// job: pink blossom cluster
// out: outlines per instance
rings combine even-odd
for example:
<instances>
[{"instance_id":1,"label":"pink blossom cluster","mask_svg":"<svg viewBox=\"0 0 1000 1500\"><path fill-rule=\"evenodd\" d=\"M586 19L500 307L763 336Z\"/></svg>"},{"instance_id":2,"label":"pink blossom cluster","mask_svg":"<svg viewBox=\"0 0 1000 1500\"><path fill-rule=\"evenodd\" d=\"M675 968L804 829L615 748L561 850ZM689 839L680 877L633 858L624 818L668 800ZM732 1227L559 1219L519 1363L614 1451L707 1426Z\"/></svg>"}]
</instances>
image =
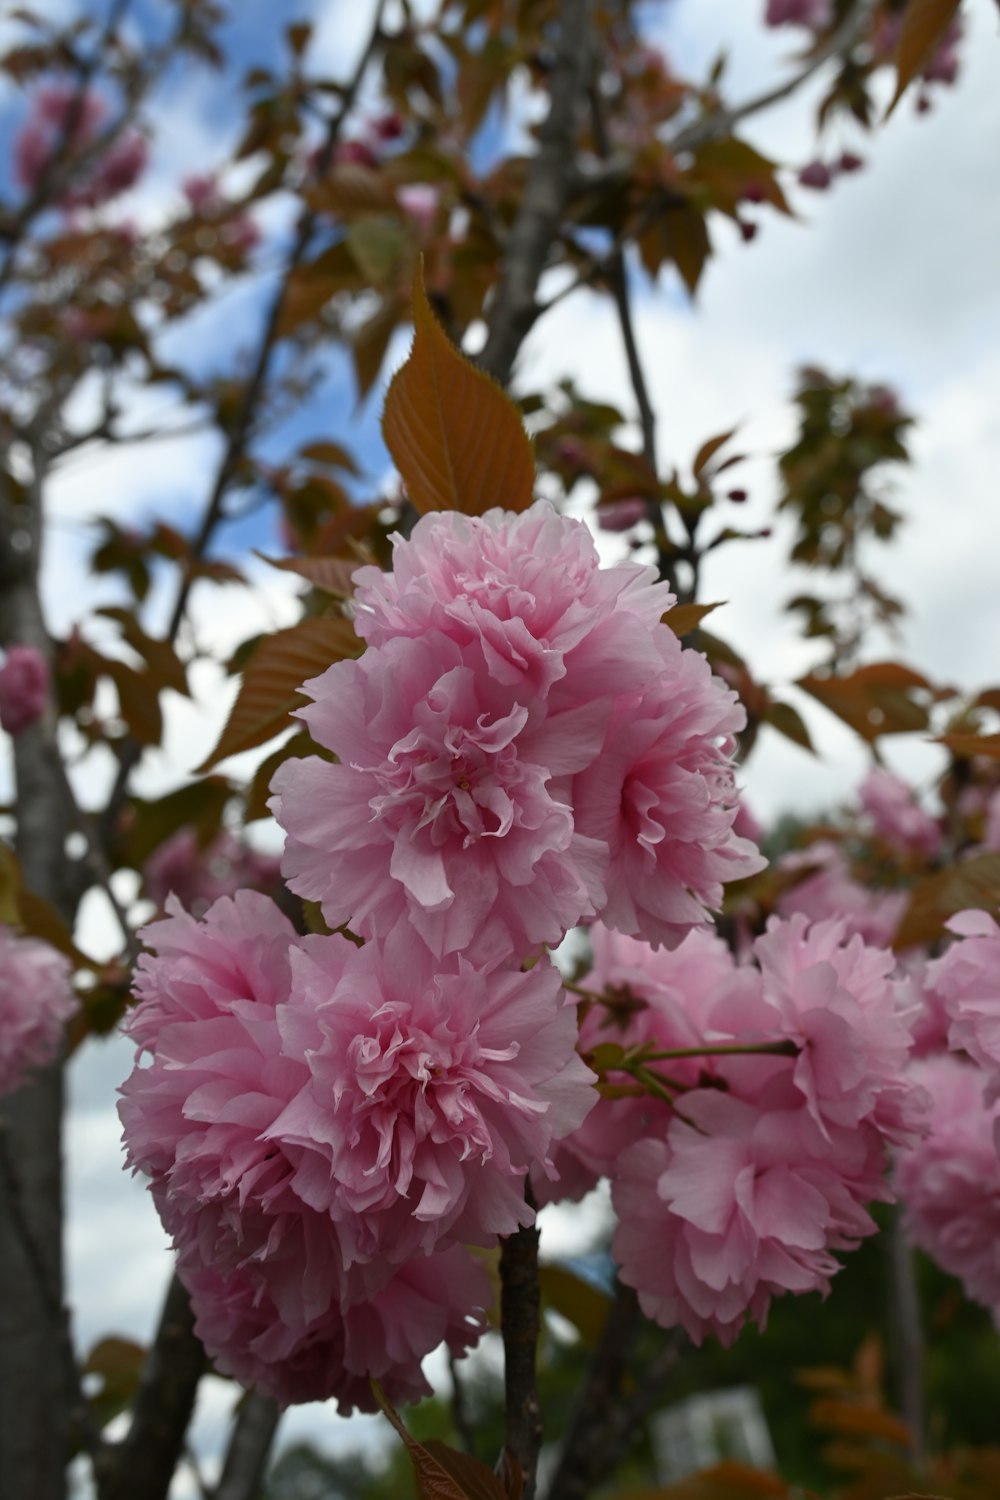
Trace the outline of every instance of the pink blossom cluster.
<instances>
[{"instance_id":1,"label":"pink blossom cluster","mask_svg":"<svg viewBox=\"0 0 1000 1500\"><path fill-rule=\"evenodd\" d=\"M831 0L767 0L765 15L765 24L770 27L776 27L784 25L798 25L814 30L828 26L833 18L833 8Z\"/></svg>"},{"instance_id":2,"label":"pink blossom cluster","mask_svg":"<svg viewBox=\"0 0 1000 1500\"><path fill-rule=\"evenodd\" d=\"M915 1244L927 1252L944 1270L960 1279L968 1296L991 1309L1000 1324L1000 1157L997 1150L1000 1103L983 1101L983 1071L968 1060L948 1053L928 1057L914 1066L913 1074L932 1099L929 1135L900 1154L895 1173L896 1186L904 1203L907 1228Z\"/></svg>"},{"instance_id":3,"label":"pink blossom cluster","mask_svg":"<svg viewBox=\"0 0 1000 1500\"><path fill-rule=\"evenodd\" d=\"M203 915L215 900L249 887L273 893L278 888L280 858L255 849L224 829L203 848L194 829L184 827L173 834L152 853L143 869L144 894L162 908L171 894L188 910L197 916Z\"/></svg>"},{"instance_id":4,"label":"pink blossom cluster","mask_svg":"<svg viewBox=\"0 0 1000 1500\"><path fill-rule=\"evenodd\" d=\"M51 674L46 659L38 649L29 645L15 644L8 647L0 672L0 727L14 737L32 726L42 716L49 698Z\"/></svg>"},{"instance_id":5,"label":"pink blossom cluster","mask_svg":"<svg viewBox=\"0 0 1000 1500\"><path fill-rule=\"evenodd\" d=\"M306 684L310 733L337 758L288 760L275 775L273 809L288 835L282 870L293 891L319 904L327 924L359 935L298 936L267 898L244 890L214 902L199 923L168 900L169 918L145 930L157 954L141 960L129 1031L143 1055L123 1090L122 1117L131 1165L147 1173L207 1345L219 1366L289 1402L332 1393L345 1406L370 1403L363 1376L374 1373L398 1400L423 1390L419 1358L442 1339L458 1352L479 1336L489 1292L466 1246L488 1247L534 1219L525 1192L529 1172L542 1187L557 1176L559 1143L579 1130L596 1100L594 1077L577 1053L578 1017L543 949L589 918L672 949L721 902L724 884L761 868L757 847L733 831L738 808L731 758L744 717L735 695L660 620L674 600L649 567L601 568L588 529L540 503L522 515L427 515L396 548L392 573L364 567L356 573L356 627L368 649ZM179 882L191 848L165 849L146 887Z\"/></svg>"},{"instance_id":6,"label":"pink blossom cluster","mask_svg":"<svg viewBox=\"0 0 1000 1500\"><path fill-rule=\"evenodd\" d=\"M9 926L0 923L0 1097L15 1090L33 1070L52 1061L58 1052L65 1024L78 1008L70 983L70 965L65 957L45 942L18 934Z\"/></svg>"},{"instance_id":7,"label":"pink blossom cluster","mask_svg":"<svg viewBox=\"0 0 1000 1500\"><path fill-rule=\"evenodd\" d=\"M360 660L339 662L304 686L314 702L300 712L315 739L338 758L289 760L275 776L272 809L288 835L283 871L293 891L320 904L327 922L383 942L398 926L416 934L438 959L462 951L481 964L516 960L561 938L576 922L598 917L619 931L671 946L721 902L724 882L753 874L763 863L755 847L732 831L738 804L731 757L745 715L734 694L660 620L674 600L651 568L630 564L601 569L589 530L539 502L521 515L495 511L476 519L449 512L422 517L407 540L396 538L392 573L366 566L355 573L356 629L369 646Z\"/></svg>"},{"instance_id":8,"label":"pink blossom cluster","mask_svg":"<svg viewBox=\"0 0 1000 1500\"><path fill-rule=\"evenodd\" d=\"M965 1053L993 1078L992 1092L1000 1095L1000 926L986 911L968 910L958 914L947 923L948 930L960 941L952 943L942 957L929 963L926 980L943 1004L950 1018L949 1043L952 1049Z\"/></svg>"},{"instance_id":9,"label":"pink blossom cluster","mask_svg":"<svg viewBox=\"0 0 1000 1500\"><path fill-rule=\"evenodd\" d=\"M192 1295L199 1331L221 1369L288 1402L334 1395L344 1407L372 1405L367 1375L377 1376L392 1399L406 1400L426 1391L419 1360L443 1340L458 1354L478 1338L490 1298L488 1278L463 1245L489 1245L531 1219L522 1186L532 1163L550 1171L553 1143L579 1125L593 1101L592 1076L575 1052L576 1017L550 964L480 973L460 957L436 966L413 945L357 946L341 935L300 937L267 897L246 891L219 900L199 923L170 901L170 916L142 933L157 952L141 958L135 983L139 1002L126 1025L141 1054L122 1091L120 1109L130 1164L148 1174L162 1221L178 1247L180 1272Z\"/></svg>"},{"instance_id":10,"label":"pink blossom cluster","mask_svg":"<svg viewBox=\"0 0 1000 1500\"><path fill-rule=\"evenodd\" d=\"M14 142L14 164L17 181L28 192L36 191L44 179L54 158L64 154L71 159L87 149L95 140L107 108L101 98L92 91L68 82L58 82L40 87L33 96L31 112ZM60 193L59 202L66 208L95 208L130 189L144 172L148 159L148 141L138 130L127 129L88 167L83 181L76 181Z\"/></svg>"},{"instance_id":11,"label":"pink blossom cluster","mask_svg":"<svg viewBox=\"0 0 1000 1500\"><path fill-rule=\"evenodd\" d=\"M890 1196L884 1177L888 1144L915 1141L926 1101L905 1073L911 1038L891 984L892 954L871 948L836 921L810 924L797 917L772 920L753 946L751 963L739 966L721 941L694 930L675 951L661 951L594 927L594 968L583 984L606 998L591 1005L580 1030L585 1050L615 1042L633 1056L650 1055L644 1073L611 1068L607 1079L620 1096L602 1098L580 1129L563 1143L557 1162L571 1190L585 1189L600 1175L609 1175L619 1221L613 1247L623 1281L637 1289L644 1312L666 1326L682 1325L697 1342L709 1332L730 1343L748 1316L763 1323L772 1295L827 1289L837 1266L834 1252L851 1248L876 1228L864 1205ZM626 1086L636 1076L647 1085L640 1092Z\"/></svg>"}]
</instances>

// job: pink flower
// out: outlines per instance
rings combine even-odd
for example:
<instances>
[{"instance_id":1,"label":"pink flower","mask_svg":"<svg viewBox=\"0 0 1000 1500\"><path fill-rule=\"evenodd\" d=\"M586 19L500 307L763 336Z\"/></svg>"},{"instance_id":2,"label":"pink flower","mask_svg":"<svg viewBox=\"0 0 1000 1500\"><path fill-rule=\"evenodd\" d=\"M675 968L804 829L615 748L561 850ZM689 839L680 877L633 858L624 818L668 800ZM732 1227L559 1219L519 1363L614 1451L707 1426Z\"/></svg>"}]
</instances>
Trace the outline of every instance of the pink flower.
<instances>
[{"instance_id":1,"label":"pink flower","mask_svg":"<svg viewBox=\"0 0 1000 1500\"><path fill-rule=\"evenodd\" d=\"M16 181L29 193L37 189L55 152L65 150L71 157L91 142L105 113L105 105L99 96L88 90L80 91L77 85L65 81L40 87L33 96L31 112L14 141L14 165Z\"/></svg>"},{"instance_id":2,"label":"pink flower","mask_svg":"<svg viewBox=\"0 0 1000 1500\"><path fill-rule=\"evenodd\" d=\"M49 698L50 672L46 659L35 647L28 645L11 645L7 650L5 661L0 669L0 726L14 737L35 723L43 713Z\"/></svg>"},{"instance_id":3,"label":"pink flower","mask_svg":"<svg viewBox=\"0 0 1000 1500\"><path fill-rule=\"evenodd\" d=\"M271 1295L266 1272L252 1267L226 1275L204 1265L189 1251L181 1256L177 1271L191 1295L197 1333L220 1372L274 1397L281 1405L334 1398L342 1415L376 1409L369 1379L377 1378L389 1400L398 1406L432 1394L420 1367L422 1358L443 1342L455 1357L464 1353L487 1330L486 1312L494 1296L485 1267L462 1249L455 1247L399 1265L387 1285L344 1306L335 1301L307 1321L282 1316Z\"/></svg>"},{"instance_id":4,"label":"pink flower","mask_svg":"<svg viewBox=\"0 0 1000 1500\"><path fill-rule=\"evenodd\" d=\"M130 1165L148 1174L158 1211L180 1252L179 1272L192 1293L199 1331L221 1367L286 1401L337 1397L343 1405L368 1404L367 1376L376 1375L402 1399L425 1392L419 1360L443 1339L458 1353L481 1333L490 1290L483 1272L459 1249L347 1269L341 1254L340 1228L327 1209L304 1198L297 1189L307 1183L314 1198L324 1176L331 1193L329 1143L314 1146L283 1134L279 1122L299 1100L298 1121L305 1119L312 1060L305 1051L285 1045L308 1025L317 995L293 996L293 964L309 954L313 967L330 972L315 955L356 949L342 938L300 940L272 902L254 892L218 901L200 923L171 903L171 916L144 931L158 951L141 957L136 979L139 1003L125 1025L141 1053L119 1103ZM573 1073L584 1074L581 1063L542 1057L546 1036L551 1050L560 1021L549 1019L533 1059L518 1077L541 1079L550 1118L575 1123ZM313 1109L322 1135L323 1111Z\"/></svg>"},{"instance_id":5,"label":"pink flower","mask_svg":"<svg viewBox=\"0 0 1000 1500\"><path fill-rule=\"evenodd\" d=\"M800 913L813 921L835 918L845 921L848 932L860 935L864 941L878 947L890 944L908 902L907 892L903 889L879 891L863 884L853 878L847 858L838 844L824 840L784 856L779 867L782 871L806 870L806 876L784 893L778 903L778 912L785 917Z\"/></svg>"},{"instance_id":6,"label":"pink flower","mask_svg":"<svg viewBox=\"0 0 1000 1500\"><path fill-rule=\"evenodd\" d=\"M89 178L78 186L72 188L63 195L62 201L66 207L97 207L126 192L136 183L145 170L148 162L149 148L147 138L138 131L131 130L124 133L97 162Z\"/></svg>"},{"instance_id":7,"label":"pink flower","mask_svg":"<svg viewBox=\"0 0 1000 1500\"><path fill-rule=\"evenodd\" d=\"M656 944L675 945L690 927L708 921L707 909L721 906L724 883L757 873L765 863L755 846L732 833L739 800L731 765L736 733L745 724L745 713L735 694L714 676L703 655L683 648L666 629L658 639L661 661L659 674L645 693L620 696L603 753L575 778L572 792L578 831L608 848L607 903L598 913L606 925Z\"/></svg>"},{"instance_id":8,"label":"pink flower","mask_svg":"<svg viewBox=\"0 0 1000 1500\"><path fill-rule=\"evenodd\" d=\"M799 184L821 192L829 188L832 180L832 174L829 167L820 160L813 160L801 169L798 175Z\"/></svg>"},{"instance_id":9,"label":"pink flower","mask_svg":"<svg viewBox=\"0 0 1000 1500\"><path fill-rule=\"evenodd\" d=\"M929 857L937 853L941 846L942 834L939 823L921 808L909 786L889 771L874 769L866 777L857 791L860 805L875 835L904 854L913 853Z\"/></svg>"},{"instance_id":10,"label":"pink flower","mask_svg":"<svg viewBox=\"0 0 1000 1500\"><path fill-rule=\"evenodd\" d=\"M454 1240L487 1246L534 1219L524 1197L524 1177L532 1164L546 1170L554 1143L576 1128L596 1100L593 1076L576 1055L576 1016L551 965L482 975L460 957L448 973L435 973L421 948L405 938L383 951L337 937L307 940L293 958L293 993L279 1020L284 1052L307 1060L311 1080L264 1134L297 1163L290 1187L311 1207L330 1214L337 1228L344 1263L400 1261Z\"/></svg>"},{"instance_id":11,"label":"pink flower","mask_svg":"<svg viewBox=\"0 0 1000 1500\"><path fill-rule=\"evenodd\" d=\"M58 1053L65 1023L78 1008L70 983L70 966L66 958L47 943L17 934L11 927L0 924L0 1096L16 1090L31 1071L52 1061Z\"/></svg>"},{"instance_id":12,"label":"pink flower","mask_svg":"<svg viewBox=\"0 0 1000 1500\"><path fill-rule=\"evenodd\" d=\"M960 941L954 942L941 958L927 964L927 979L942 1000L951 1019L949 1038L951 1048L963 1050L983 1067L995 1071L1000 1069L1000 928L988 912L969 910L958 914L947 923L948 928Z\"/></svg>"},{"instance_id":13,"label":"pink flower","mask_svg":"<svg viewBox=\"0 0 1000 1500\"><path fill-rule=\"evenodd\" d=\"M368 566L355 572L356 631L373 646L396 636L421 636L435 629L460 645L479 642L489 671L499 683L545 696L555 682L565 678L564 691L578 701L642 686L657 668L651 634L673 599L666 586L656 582L654 568L630 564L601 569L592 535L583 523L559 516L547 502L539 501L522 514L494 510L473 519L451 512L431 513L418 521L408 541L394 535L394 567L390 574Z\"/></svg>"},{"instance_id":14,"label":"pink flower","mask_svg":"<svg viewBox=\"0 0 1000 1500\"><path fill-rule=\"evenodd\" d=\"M883 1177L889 1142L908 1145L919 1135L928 1100L904 1071L911 1039L889 978L892 956L869 949L856 937L845 943L843 927L831 922L809 929L801 917L787 923L773 919L752 953L759 966L726 969L720 957L699 977L697 964L684 972L677 1010L688 1015L704 1044L761 1048L784 1040L796 1043L792 1055L765 1050L703 1057L692 1080L687 1058L649 1063L671 1096L667 1118L649 1112L648 1133L619 1154L612 1198L620 1221L613 1248L625 1281L636 1288L645 1312L668 1327L680 1322L696 1341L710 1331L729 1343L748 1316L762 1322L773 1294L826 1289L837 1266L831 1252L850 1248L875 1228L863 1205L890 1195Z\"/></svg>"},{"instance_id":15,"label":"pink flower","mask_svg":"<svg viewBox=\"0 0 1000 1500\"><path fill-rule=\"evenodd\" d=\"M832 1143L822 1136L805 1109L765 1107L707 1088L684 1096L683 1115L671 1124L666 1140L642 1139L622 1156L612 1198L619 1220L612 1248L623 1280L637 1289L644 1312L667 1328L681 1324L697 1344L710 1332L729 1345L748 1316L763 1326L773 1294L827 1290L838 1265L831 1252L851 1248L877 1227L862 1206L862 1197L886 1197L879 1178L884 1159L875 1131L838 1130Z\"/></svg>"},{"instance_id":16,"label":"pink flower","mask_svg":"<svg viewBox=\"0 0 1000 1500\"><path fill-rule=\"evenodd\" d=\"M436 956L462 951L478 959L503 960L556 941L601 899L601 846L576 832L561 780L599 754L609 713L606 702L536 716L484 669L483 653L430 629L417 639L395 638L356 661L339 662L304 686L315 702L299 712L316 741L335 752L339 764L308 758L285 762L273 779L272 811L289 835L282 869L293 891L319 902L331 927L347 923L363 935L384 937L398 921L408 921Z\"/></svg>"},{"instance_id":17,"label":"pink flower","mask_svg":"<svg viewBox=\"0 0 1000 1500\"><path fill-rule=\"evenodd\" d=\"M914 1066L913 1072L932 1099L929 1136L900 1156L895 1170L896 1185L906 1208L906 1223L913 1240L946 1271L960 1279L968 1296L991 1309L1000 1320L1000 1163L996 1141L1000 1105L983 1103L984 1076L978 1068L945 1053Z\"/></svg>"},{"instance_id":18,"label":"pink flower","mask_svg":"<svg viewBox=\"0 0 1000 1500\"><path fill-rule=\"evenodd\" d=\"M580 1051L585 1054L607 1042L629 1049L648 1044L660 1049L696 1047L705 1037L707 1016L720 988L733 980L735 964L727 947L712 931L693 928L676 949L654 949L648 944L611 931L598 922L588 930L593 952L593 968L579 980L583 988L606 996L606 1003L590 1002L580 1026ZM583 1196L602 1176L613 1177L623 1150L648 1134L664 1136L671 1118L670 1106L647 1093L618 1098L600 1097L582 1124L562 1142L555 1159L560 1179L551 1185L536 1172L533 1180L538 1201ZM712 1058L692 1058L663 1064L664 1070L687 1087L695 1087L701 1074L712 1069ZM612 1070L607 1077L612 1084L628 1084L627 1076Z\"/></svg>"},{"instance_id":19,"label":"pink flower","mask_svg":"<svg viewBox=\"0 0 1000 1500\"><path fill-rule=\"evenodd\" d=\"M895 962L892 953L867 946L857 934L848 939L846 925L832 920L811 925L800 914L787 921L772 917L752 948L762 977L762 1006L755 1013L741 996L740 1007L715 1007L711 1019L715 1027L741 1025L746 1036L756 1027L762 1036L784 1036L802 1048L792 1067L794 1081L820 1131L827 1133L833 1125L856 1126L864 1119L874 1122L886 1139L898 1142L911 1139L918 1128L923 1101L903 1076L912 1042L909 1026L900 1011L892 979Z\"/></svg>"},{"instance_id":20,"label":"pink flower","mask_svg":"<svg viewBox=\"0 0 1000 1500\"><path fill-rule=\"evenodd\" d=\"M275 890L279 881L280 860L239 842L232 834L222 831L203 849L193 828L181 828L156 849L146 862L143 873L145 894L161 908L172 893L183 906L200 917L215 900L247 887Z\"/></svg>"}]
</instances>

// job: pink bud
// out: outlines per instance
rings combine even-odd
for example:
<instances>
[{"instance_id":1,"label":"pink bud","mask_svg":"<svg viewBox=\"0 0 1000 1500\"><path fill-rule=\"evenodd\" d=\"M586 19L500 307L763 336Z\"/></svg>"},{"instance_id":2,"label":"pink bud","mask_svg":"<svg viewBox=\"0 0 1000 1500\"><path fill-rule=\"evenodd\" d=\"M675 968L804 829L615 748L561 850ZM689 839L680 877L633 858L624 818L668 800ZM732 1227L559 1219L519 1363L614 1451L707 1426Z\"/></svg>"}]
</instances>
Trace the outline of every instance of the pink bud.
<instances>
[{"instance_id":1,"label":"pink bud","mask_svg":"<svg viewBox=\"0 0 1000 1500\"><path fill-rule=\"evenodd\" d=\"M416 183L400 186L396 192L396 198L400 208L414 223L422 233L429 233L434 227L437 219L440 202L440 190L431 183Z\"/></svg>"},{"instance_id":2,"label":"pink bud","mask_svg":"<svg viewBox=\"0 0 1000 1500\"><path fill-rule=\"evenodd\" d=\"M644 519L647 513L647 502L640 497L630 497L605 505L599 506L597 512L598 525L600 529L609 532L623 532L630 529Z\"/></svg>"},{"instance_id":3,"label":"pink bud","mask_svg":"<svg viewBox=\"0 0 1000 1500\"><path fill-rule=\"evenodd\" d=\"M758 230L758 225L751 221L741 219L737 221L741 236L745 243L750 243L756 237Z\"/></svg>"},{"instance_id":4,"label":"pink bud","mask_svg":"<svg viewBox=\"0 0 1000 1500\"><path fill-rule=\"evenodd\" d=\"M832 8L829 0L768 0L765 15L765 24L772 27L783 25L799 25L814 29L826 27L832 19Z\"/></svg>"},{"instance_id":5,"label":"pink bud","mask_svg":"<svg viewBox=\"0 0 1000 1500\"><path fill-rule=\"evenodd\" d=\"M798 180L801 185L817 190L826 190L830 185L832 179L829 168L822 162L815 159L800 171Z\"/></svg>"},{"instance_id":6,"label":"pink bud","mask_svg":"<svg viewBox=\"0 0 1000 1500\"><path fill-rule=\"evenodd\" d=\"M727 498L734 503L745 503L748 497L748 493L746 489L742 488L736 488L729 490Z\"/></svg>"},{"instance_id":7,"label":"pink bud","mask_svg":"<svg viewBox=\"0 0 1000 1500\"><path fill-rule=\"evenodd\" d=\"M391 111L372 122L372 133L379 140L385 142L395 141L401 137L405 129L405 122L399 112Z\"/></svg>"},{"instance_id":8,"label":"pink bud","mask_svg":"<svg viewBox=\"0 0 1000 1500\"><path fill-rule=\"evenodd\" d=\"M838 170L845 173L850 173L858 171L864 167L865 163L864 159L856 154L848 151L843 153L838 160L837 165Z\"/></svg>"},{"instance_id":9,"label":"pink bud","mask_svg":"<svg viewBox=\"0 0 1000 1500\"><path fill-rule=\"evenodd\" d=\"M336 164L353 164L372 167L377 166L377 159L370 147L360 140L348 140L337 143L333 155L333 159Z\"/></svg>"},{"instance_id":10,"label":"pink bud","mask_svg":"<svg viewBox=\"0 0 1000 1500\"><path fill-rule=\"evenodd\" d=\"M193 211L197 213L211 213L217 211L220 203L217 182L214 174L192 174L182 180L181 189Z\"/></svg>"},{"instance_id":11,"label":"pink bud","mask_svg":"<svg viewBox=\"0 0 1000 1500\"><path fill-rule=\"evenodd\" d=\"M18 735L37 721L43 713L49 694L50 674L47 661L35 647L28 645L13 645L8 648L5 661L0 670L0 725L12 736Z\"/></svg>"}]
</instances>

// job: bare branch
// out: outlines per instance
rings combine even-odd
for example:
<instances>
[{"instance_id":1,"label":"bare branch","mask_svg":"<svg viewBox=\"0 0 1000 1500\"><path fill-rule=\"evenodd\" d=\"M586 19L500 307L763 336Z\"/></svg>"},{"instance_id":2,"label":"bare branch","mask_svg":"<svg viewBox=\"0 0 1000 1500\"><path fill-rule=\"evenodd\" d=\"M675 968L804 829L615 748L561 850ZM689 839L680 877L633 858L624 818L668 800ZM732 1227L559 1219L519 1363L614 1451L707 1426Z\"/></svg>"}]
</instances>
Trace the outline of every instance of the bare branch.
<instances>
[{"instance_id":1,"label":"bare branch","mask_svg":"<svg viewBox=\"0 0 1000 1500\"><path fill-rule=\"evenodd\" d=\"M128 1434L121 1444L106 1448L98 1471L102 1500L166 1500L174 1472L181 1457L199 1383L205 1368L205 1354L194 1332L194 1318L186 1290L175 1275L170 1284L156 1335L145 1361Z\"/></svg>"},{"instance_id":2,"label":"bare branch","mask_svg":"<svg viewBox=\"0 0 1000 1500\"><path fill-rule=\"evenodd\" d=\"M538 1274L538 1229L532 1226L521 1229L501 1242L500 1269L501 1291L501 1329L505 1358L505 1444L522 1468L524 1476L523 1500L534 1500L537 1461L542 1439L542 1418L537 1388L536 1361L540 1322L540 1290Z\"/></svg>"},{"instance_id":3,"label":"bare branch","mask_svg":"<svg viewBox=\"0 0 1000 1500\"><path fill-rule=\"evenodd\" d=\"M539 148L530 165L521 204L506 245L500 281L489 314L489 334L478 363L503 384L508 383L519 348L538 315L537 288L562 219L573 180L578 119L592 72L595 40L593 21L594 0L559 0L557 53L552 75L550 109L539 135Z\"/></svg>"},{"instance_id":4,"label":"bare branch","mask_svg":"<svg viewBox=\"0 0 1000 1500\"><path fill-rule=\"evenodd\" d=\"M248 1392L242 1399L236 1414L221 1477L212 1495L212 1500L254 1500L259 1492L281 1415L281 1410L273 1399L255 1392Z\"/></svg>"}]
</instances>

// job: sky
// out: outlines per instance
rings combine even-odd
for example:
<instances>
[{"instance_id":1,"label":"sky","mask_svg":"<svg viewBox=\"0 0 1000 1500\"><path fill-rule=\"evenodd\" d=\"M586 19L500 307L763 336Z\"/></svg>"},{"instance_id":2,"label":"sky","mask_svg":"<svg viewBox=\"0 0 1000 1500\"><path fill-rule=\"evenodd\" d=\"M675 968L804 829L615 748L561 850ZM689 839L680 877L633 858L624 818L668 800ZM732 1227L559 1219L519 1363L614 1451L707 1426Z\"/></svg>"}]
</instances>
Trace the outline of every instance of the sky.
<instances>
[{"instance_id":1,"label":"sky","mask_svg":"<svg viewBox=\"0 0 1000 1500\"><path fill-rule=\"evenodd\" d=\"M908 518L898 541L872 564L910 609L897 654L935 679L970 689L997 684L1000 429L996 393L1000 387L1000 108L998 15L992 0L966 0L968 35L959 87L936 93L933 112L918 119L907 101L871 142L845 132L830 147L858 149L869 165L822 195L789 185L796 220L767 215L750 246L724 225L714 231L719 250L692 306L670 274L657 289L635 274L636 322L657 415L663 463L685 466L704 437L739 423L739 447L752 457L737 474L751 495L740 519L749 528L773 523L774 456L794 433L793 373L803 362L892 384L917 418L911 469L899 472L894 502ZM81 1349L109 1331L148 1338L157 1312L149 1291L169 1274L165 1241L142 1186L122 1171L113 1093L130 1066L129 1048L113 1041L88 1044L70 1066L73 1111L67 1135L70 1287ZM766 731L743 779L750 804L766 821L786 809L817 811L846 797L865 769L866 756L854 737L789 685L815 661L814 649L796 638L779 604L801 586L781 561L781 522L776 540L723 547L706 561L702 596L727 602L712 619L715 631L744 649L756 671L800 706L824 751L820 760ZM96 514L132 519L165 512L180 526L195 521L213 468L214 440L199 438L76 457L52 485L52 536L43 584L52 629L64 632L88 605L82 560ZM794 35L761 28L759 0L673 0L643 8L650 37L684 74L706 69L723 44L728 48L728 93L739 100L784 75ZM221 81L189 69L163 79L160 105L171 125L154 144L153 167L127 209L148 224L177 204L179 178L223 158L233 138L232 109ZM584 291L563 301L529 336L515 378L534 389L571 374L584 394L628 406L626 369L614 312ZM275 17L315 16L314 56L335 74L348 74L372 9L360 0L322 0L275 8L270 0L241 0L230 38L240 69L269 54ZM254 591L196 589L195 630L220 659L248 635L294 621L298 611L295 580L251 562ZM147 796L167 789L199 762L215 740L232 688L206 663L194 672L195 703L171 697L166 748L145 758L135 787ZM373 482L385 477L389 463L378 433L379 391L358 410L347 368L333 364L314 403L296 415L274 443L348 434ZM268 289L266 269L182 332L186 356L207 370L251 338ZM811 158L813 89L745 125L746 137L792 168ZM284 1419L283 1442L303 1433L328 1446L363 1441L372 1430L306 1407ZM195 1437L209 1476L232 1397L230 1387L209 1381ZM910 740L887 746L887 761L929 788L939 764L933 746ZM114 945L98 895L84 909L85 946ZM260 265L273 264L288 215L278 206L268 218ZM7 85L0 92L0 129L7 138L24 106ZM90 766L80 791L98 800L111 766ZM270 522L237 535L242 545L276 546ZM570 1243L564 1223L545 1229L550 1254ZM154 399L143 395L133 409L137 425L150 419ZM383 380L407 352L404 335L394 342ZM161 6L142 0L140 19L155 26Z\"/></svg>"}]
</instances>

